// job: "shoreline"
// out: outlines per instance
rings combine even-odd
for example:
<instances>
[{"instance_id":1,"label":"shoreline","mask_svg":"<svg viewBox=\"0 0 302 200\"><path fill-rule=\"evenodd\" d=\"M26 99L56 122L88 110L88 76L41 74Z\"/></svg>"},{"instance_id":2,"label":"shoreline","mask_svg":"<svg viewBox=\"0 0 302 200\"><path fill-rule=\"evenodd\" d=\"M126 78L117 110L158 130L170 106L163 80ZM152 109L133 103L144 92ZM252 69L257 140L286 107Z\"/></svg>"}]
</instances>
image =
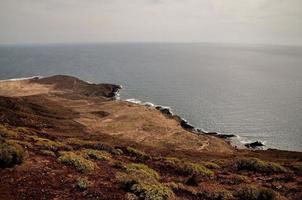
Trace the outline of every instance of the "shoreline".
<instances>
[{"instance_id":1,"label":"shoreline","mask_svg":"<svg viewBox=\"0 0 302 200\"><path fill-rule=\"evenodd\" d=\"M203 134L212 136L223 139L236 149L263 150L274 149L283 151L287 151L298 152L298 151L289 150L285 150L277 148L271 148L265 145L265 142L260 140L252 141L247 141L239 135L235 134L230 134L222 133L214 131L209 131L202 129L204 128L197 127L193 125L184 118L177 114L174 114L171 107L169 106L158 105L148 101L144 102L138 99L133 98L129 99L121 99L120 97L119 90L123 88L122 84L117 86L120 87L114 93L111 98L116 100L123 101L144 106L153 108L159 111L167 117L174 119L180 123L181 127L185 130L195 134ZM41 79L46 77L37 75L36 76L26 77L15 78L0 80L0 83L5 82L9 82L27 80L35 80ZM89 84L95 85L95 83L88 81L82 80ZM259 144L254 147L250 146L254 144Z\"/></svg>"},{"instance_id":2,"label":"shoreline","mask_svg":"<svg viewBox=\"0 0 302 200\"><path fill-rule=\"evenodd\" d=\"M264 141L257 140L255 141L247 141L243 139L239 139L242 138L241 136L236 134L232 134L222 133L214 131L209 131L202 129L204 128L197 127L193 125L184 118L177 114L173 114L173 110L170 106L166 106L155 104L151 102L144 102L138 99L132 98L130 99L118 99L120 100L148 107L151 107L160 111L166 116L169 118L173 118L178 121L179 121L182 128L192 133L197 134L202 134L209 135L220 138L225 140L234 147L239 149L260 150L264 150L273 149L275 148L270 148L266 146ZM251 145L255 143L256 143L260 144L253 147L249 145ZM277 147L277 150L285 151L286 150L278 149Z\"/></svg>"}]
</instances>

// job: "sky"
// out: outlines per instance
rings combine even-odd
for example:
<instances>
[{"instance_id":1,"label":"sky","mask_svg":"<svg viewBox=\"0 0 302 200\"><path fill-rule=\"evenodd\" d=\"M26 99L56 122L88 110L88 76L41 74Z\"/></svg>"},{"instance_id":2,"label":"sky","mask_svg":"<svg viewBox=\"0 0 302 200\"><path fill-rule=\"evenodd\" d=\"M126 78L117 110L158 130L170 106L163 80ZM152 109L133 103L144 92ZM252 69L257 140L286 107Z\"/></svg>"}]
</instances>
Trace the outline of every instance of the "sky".
<instances>
[{"instance_id":1,"label":"sky","mask_svg":"<svg viewBox=\"0 0 302 200\"><path fill-rule=\"evenodd\" d=\"M263 44L302 45L302 0L0 0L0 44L65 43L91 43L114 42L195 42L218 43L240 43Z\"/></svg>"}]
</instances>

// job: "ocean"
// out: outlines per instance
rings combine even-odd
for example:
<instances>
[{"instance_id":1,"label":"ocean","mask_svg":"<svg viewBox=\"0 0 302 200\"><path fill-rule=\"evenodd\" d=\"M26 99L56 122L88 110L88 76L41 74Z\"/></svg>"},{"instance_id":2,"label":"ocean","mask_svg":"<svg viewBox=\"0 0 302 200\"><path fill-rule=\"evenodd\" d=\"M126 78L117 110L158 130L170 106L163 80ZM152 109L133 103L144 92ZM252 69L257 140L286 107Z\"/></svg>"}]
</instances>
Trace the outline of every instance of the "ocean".
<instances>
[{"instance_id":1,"label":"ocean","mask_svg":"<svg viewBox=\"0 0 302 200\"><path fill-rule=\"evenodd\" d=\"M0 79L4 79L61 74L76 76L84 80L98 83L102 82L120 84L123 88L120 93L122 99L138 99L142 101L171 107L173 112L188 120L192 124L205 130L238 135L237 139L242 142L263 141L268 148L276 148L285 150L302 151L302 47L282 46L214 44L190 43L106 43L98 44L17 46L0 46Z\"/></svg>"}]
</instances>

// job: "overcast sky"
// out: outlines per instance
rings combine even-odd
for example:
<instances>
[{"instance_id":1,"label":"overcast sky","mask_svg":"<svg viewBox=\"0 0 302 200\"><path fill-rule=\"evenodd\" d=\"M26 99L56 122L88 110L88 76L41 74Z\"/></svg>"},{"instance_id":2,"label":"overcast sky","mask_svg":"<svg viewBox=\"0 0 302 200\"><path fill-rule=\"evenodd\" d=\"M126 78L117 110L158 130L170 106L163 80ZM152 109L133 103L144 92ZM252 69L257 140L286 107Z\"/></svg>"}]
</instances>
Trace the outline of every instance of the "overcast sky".
<instances>
[{"instance_id":1,"label":"overcast sky","mask_svg":"<svg viewBox=\"0 0 302 200\"><path fill-rule=\"evenodd\" d=\"M150 42L154 41L161 42L192 42L257 43L302 45L302 0L0 0L0 44L19 43L46 43L113 42Z\"/></svg>"}]
</instances>

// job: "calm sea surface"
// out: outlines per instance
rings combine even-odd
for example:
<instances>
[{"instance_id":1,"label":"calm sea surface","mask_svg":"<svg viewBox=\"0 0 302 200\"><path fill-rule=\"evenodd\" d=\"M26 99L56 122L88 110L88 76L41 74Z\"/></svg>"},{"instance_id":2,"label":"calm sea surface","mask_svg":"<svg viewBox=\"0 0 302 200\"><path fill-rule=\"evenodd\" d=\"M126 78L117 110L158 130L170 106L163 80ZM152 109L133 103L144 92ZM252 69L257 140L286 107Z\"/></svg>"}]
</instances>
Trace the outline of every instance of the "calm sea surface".
<instances>
[{"instance_id":1,"label":"calm sea surface","mask_svg":"<svg viewBox=\"0 0 302 200\"><path fill-rule=\"evenodd\" d=\"M233 133L239 135L241 140L245 142L259 140L265 142L268 147L302 151L302 47L260 46L212 45L206 44L115 44L81 45L18 46L0 46L0 79L6 79L39 75L45 76L57 74L64 74L76 76L82 79L94 82L106 82L120 84L125 88L120 92L123 99L133 98L169 106L177 113L194 125L205 130L226 133Z\"/></svg>"}]
</instances>

